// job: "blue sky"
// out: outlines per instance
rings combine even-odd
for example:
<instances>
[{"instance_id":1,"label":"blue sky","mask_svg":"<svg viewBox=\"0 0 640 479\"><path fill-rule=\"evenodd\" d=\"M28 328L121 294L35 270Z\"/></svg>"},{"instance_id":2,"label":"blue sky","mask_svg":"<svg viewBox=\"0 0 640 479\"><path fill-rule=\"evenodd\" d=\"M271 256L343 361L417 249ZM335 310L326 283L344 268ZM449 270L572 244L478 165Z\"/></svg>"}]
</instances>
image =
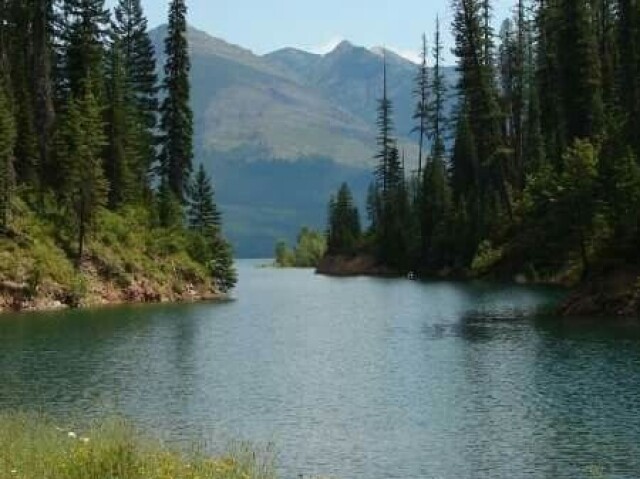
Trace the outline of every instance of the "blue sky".
<instances>
[{"instance_id":1,"label":"blue sky","mask_svg":"<svg viewBox=\"0 0 640 479\"><path fill-rule=\"evenodd\" d=\"M431 38L437 14L441 16L446 35L447 47L447 63L451 63L450 46L450 0L317 0L312 2L303 0L188 0L189 12L189 22L196 27L232 43L248 48L257 53L262 54L287 46L323 53L343 39L368 47L383 45L408 57L417 56L422 32L426 32ZM152 28L165 22L169 0L142 0ZM514 0L493 0L495 19L497 24L510 13ZM107 0L108 5L116 4L116 0Z\"/></svg>"}]
</instances>

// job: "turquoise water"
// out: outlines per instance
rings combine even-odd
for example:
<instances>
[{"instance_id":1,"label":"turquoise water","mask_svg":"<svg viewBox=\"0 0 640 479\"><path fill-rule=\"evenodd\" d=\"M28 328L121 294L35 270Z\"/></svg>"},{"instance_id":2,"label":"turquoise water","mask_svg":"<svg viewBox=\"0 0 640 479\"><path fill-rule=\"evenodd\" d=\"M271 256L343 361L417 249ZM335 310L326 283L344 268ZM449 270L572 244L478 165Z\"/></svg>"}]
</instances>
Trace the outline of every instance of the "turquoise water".
<instances>
[{"instance_id":1,"label":"turquoise water","mask_svg":"<svg viewBox=\"0 0 640 479\"><path fill-rule=\"evenodd\" d=\"M283 478L315 474L343 478L519 478L640 477L640 330L635 324L606 321L570 321L532 316L558 299L559 293L543 288L364 278L339 279L316 276L309 270L258 269L253 261L239 262L241 280L232 303L137 307L0 317L0 407L44 411L58 418L90 418L120 412L168 441L189 442L205 439L212 450L223 449L231 439L246 439L258 444L274 443Z\"/></svg>"}]
</instances>

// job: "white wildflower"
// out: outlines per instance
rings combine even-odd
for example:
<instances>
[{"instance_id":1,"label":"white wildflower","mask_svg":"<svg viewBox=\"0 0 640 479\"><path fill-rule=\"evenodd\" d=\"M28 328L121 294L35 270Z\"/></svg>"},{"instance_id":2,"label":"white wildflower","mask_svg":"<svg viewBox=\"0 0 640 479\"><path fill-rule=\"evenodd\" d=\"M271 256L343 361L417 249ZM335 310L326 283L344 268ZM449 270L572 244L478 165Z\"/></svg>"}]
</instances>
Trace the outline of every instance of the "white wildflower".
<instances>
[{"instance_id":1,"label":"white wildflower","mask_svg":"<svg viewBox=\"0 0 640 479\"><path fill-rule=\"evenodd\" d=\"M77 437L76 433L71 431L69 432L68 433L68 437L74 439L78 438Z\"/></svg>"}]
</instances>

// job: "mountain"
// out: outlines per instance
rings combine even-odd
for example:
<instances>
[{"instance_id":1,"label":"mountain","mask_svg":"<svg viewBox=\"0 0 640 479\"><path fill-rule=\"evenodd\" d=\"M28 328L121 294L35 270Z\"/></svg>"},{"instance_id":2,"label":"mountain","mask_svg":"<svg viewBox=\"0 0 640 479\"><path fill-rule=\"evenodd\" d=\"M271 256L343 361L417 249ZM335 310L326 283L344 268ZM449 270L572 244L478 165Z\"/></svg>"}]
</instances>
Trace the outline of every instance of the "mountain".
<instances>
[{"instance_id":1,"label":"mountain","mask_svg":"<svg viewBox=\"0 0 640 479\"><path fill-rule=\"evenodd\" d=\"M365 48L353 45L344 40L332 51L325 55L314 55L290 49L280 50L264 56L274 64L286 69L306 86L320 92L326 98L341 105L352 114L363 120L370 126L375 125L377 100L381 97L383 80L383 56ZM411 120L413 109L413 101L411 97L412 84L417 68L414 64L390 52L387 56L388 94L394 105L396 124L398 135L406 138L412 129Z\"/></svg>"},{"instance_id":2,"label":"mountain","mask_svg":"<svg viewBox=\"0 0 640 479\"><path fill-rule=\"evenodd\" d=\"M226 232L240 256L272 256L274 243L281 238L292 240L302 225L320 228L324 226L328 197L344 181L349 181L357 198L364 198L374 163L376 105L381 94L383 59L379 51L373 51L344 42L324 56L289 48L261 56L190 27L188 33L192 64L192 103L195 120L196 162L202 162L213 175L219 205L225 216ZM412 105L411 90L417 66L392 52L386 52L390 96L394 104L400 144L409 160L415 157L415 142L410 138ZM162 53L166 25L151 32L161 66L165 62Z\"/></svg>"}]
</instances>

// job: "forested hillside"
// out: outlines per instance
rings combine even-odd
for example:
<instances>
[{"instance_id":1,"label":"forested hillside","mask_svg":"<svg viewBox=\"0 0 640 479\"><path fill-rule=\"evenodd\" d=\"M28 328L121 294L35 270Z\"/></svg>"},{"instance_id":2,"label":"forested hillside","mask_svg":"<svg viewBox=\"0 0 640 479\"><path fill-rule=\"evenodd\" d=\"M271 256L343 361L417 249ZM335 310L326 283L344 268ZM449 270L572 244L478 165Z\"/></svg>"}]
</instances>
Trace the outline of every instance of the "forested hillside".
<instances>
[{"instance_id":1,"label":"forested hillside","mask_svg":"<svg viewBox=\"0 0 640 479\"><path fill-rule=\"evenodd\" d=\"M376 102L381 90L383 56L379 53L345 42L323 55L288 48L262 56L189 26L187 33L191 56L192 107L194 112L194 147L196 162L202 162L215 179L218 203L225 216L225 230L239 256L266 257L272 254L274 243L281 238L294 242L301 224L321 229L324 221L327 195L347 180L358 197L363 197L370 181L375 149L375 128ZM401 145L412 159L417 148L409 114L412 109L411 86L415 64L388 51L389 73L391 86L389 94L399 111L408 112L408 119L397 126ZM167 26L151 30L150 36L161 56ZM450 66L447 79L452 82L456 72Z\"/></svg>"},{"instance_id":2,"label":"forested hillside","mask_svg":"<svg viewBox=\"0 0 640 479\"><path fill-rule=\"evenodd\" d=\"M622 0L591 0L517 1L512 18L504 20L499 31L494 31L490 0L454 0L452 25L459 80L454 92L459 100L456 113L450 118L441 105L447 92L442 73L441 27L438 23L432 49L423 48L423 65L418 69L414 92L416 106L414 120L423 145L423 168L416 174L406 170L395 138L393 105L388 96L386 79L378 109L378 166L368 199L369 231L348 251L373 254L379 263L401 272L412 270L428 275L489 275L513 279L586 284L583 297L576 299L569 312L637 312L638 302L640 183L638 124L640 120L640 5ZM449 148L445 140L449 133L455 139Z\"/></svg>"},{"instance_id":3,"label":"forested hillside","mask_svg":"<svg viewBox=\"0 0 640 479\"><path fill-rule=\"evenodd\" d=\"M161 82L157 76L156 57L139 0L120 0L112 15L101 0L0 0L0 306L21 308L36 303L78 305L88 302L147 301L208 296L231 289L235 281L230 248L222 236L220 215L217 211L210 179L202 169L193 176L193 116L190 105L190 62L186 32L187 9L184 0L171 1L167 33L164 44L164 74Z\"/></svg>"}]
</instances>

